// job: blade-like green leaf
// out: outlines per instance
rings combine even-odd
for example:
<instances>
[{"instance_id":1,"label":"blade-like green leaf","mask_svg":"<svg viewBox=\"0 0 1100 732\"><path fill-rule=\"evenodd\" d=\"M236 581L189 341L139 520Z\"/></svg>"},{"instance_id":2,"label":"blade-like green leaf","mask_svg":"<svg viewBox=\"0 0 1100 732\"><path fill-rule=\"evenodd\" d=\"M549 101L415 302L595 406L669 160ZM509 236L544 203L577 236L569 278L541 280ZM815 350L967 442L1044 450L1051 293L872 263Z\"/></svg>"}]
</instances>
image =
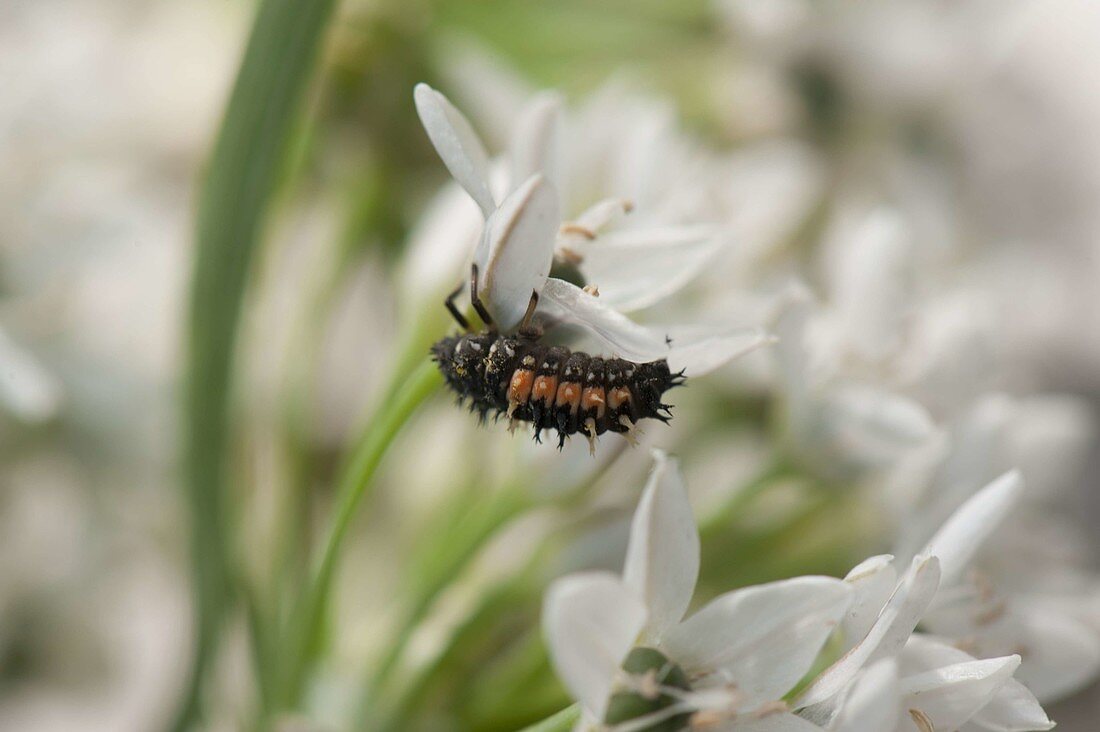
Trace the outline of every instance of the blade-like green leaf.
<instances>
[{"instance_id":1,"label":"blade-like green leaf","mask_svg":"<svg viewBox=\"0 0 1100 732\"><path fill-rule=\"evenodd\" d=\"M188 325L188 356L184 410L184 478L191 516L198 626L191 678L175 727L183 730L195 721L203 676L216 645L232 585L226 533L227 444L232 362L242 301L253 256L287 153L290 139L301 118L305 93L314 71L325 28L332 17L335 0L264 0L260 5L200 193L197 222L195 258Z\"/></svg>"}]
</instances>

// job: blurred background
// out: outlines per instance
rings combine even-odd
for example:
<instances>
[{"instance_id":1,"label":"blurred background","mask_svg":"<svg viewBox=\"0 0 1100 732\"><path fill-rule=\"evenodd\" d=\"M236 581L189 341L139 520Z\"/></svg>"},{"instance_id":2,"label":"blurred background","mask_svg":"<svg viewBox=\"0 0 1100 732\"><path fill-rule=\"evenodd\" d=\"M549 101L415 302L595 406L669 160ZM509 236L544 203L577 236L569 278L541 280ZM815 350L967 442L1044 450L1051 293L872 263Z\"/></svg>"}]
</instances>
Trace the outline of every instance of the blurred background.
<instances>
[{"instance_id":1,"label":"blurred background","mask_svg":"<svg viewBox=\"0 0 1100 732\"><path fill-rule=\"evenodd\" d=\"M281 630L331 514L339 474L364 424L447 324L440 300L457 271L439 260L448 240L460 261L479 219L448 180L416 117L411 88L424 80L454 99L494 153L507 148L514 118L535 90L560 89L579 140L569 153L580 199L611 184L635 187L651 164L667 189L623 191L637 199L697 195L681 208L724 222L732 250L663 311L766 324L775 295L794 274L837 311L841 328L862 328L868 314L844 299L855 285L836 271L854 219L885 206L906 228L913 285L907 313L919 321L904 364L885 376L881 360L866 372L922 403L938 426L951 424L974 394L1055 395L1071 414L1073 453L1039 451L1035 474L1059 473L1054 511L1074 525L1074 558L1091 577L1096 564L1100 456L1093 427L1100 403L1100 7L1086 0L933 2L565 0L348 0L297 20L301 33L316 25L316 57L303 62L301 92L282 107L258 103L254 128L222 128L256 13L299 12L292 0L5 0L0 18L0 730L115 730L288 728L515 729L567 703L539 648L536 611L544 581L568 566L613 564L648 463L646 453L548 456L495 428L480 430L443 395L430 398L391 447L366 504L353 518L309 675L289 704L268 704L263 669L291 651ZM704 580L712 590L815 570L839 575L884 541L889 511L852 492L814 488L815 514L794 521L805 497L796 485L748 513L745 527L704 539ZM699 506L758 470L784 438L768 356L755 354L678 397L679 425L655 438L680 454ZM266 203L202 200L243 140L255 156L273 134L278 161L265 171ZM469 568L446 593L423 590L450 573L424 541L460 519L473 522ZM255 89L285 76L304 38L292 31L250 51ZM1094 730L1100 692L1094 683L1046 706L1062 730ZM871 490L891 482L880 475L839 476L807 459L797 480ZM242 273L239 300L202 287L202 270ZM565 538L518 550L567 512L584 515ZM203 369L203 347L233 356L228 384ZM234 558L223 575L195 573L205 550ZM195 488L207 469L226 478L214 499ZM196 264L222 240L247 254ZM519 484L527 497L505 511L481 498L511 494ZM220 612L216 642L204 643L206 613ZM203 345L203 328L226 326L225 340ZM385 709L385 725L360 708L369 698ZM584 496L532 500L576 485ZM660 148L664 158L637 163L640 154ZM253 227L234 223L254 206Z\"/></svg>"}]
</instances>

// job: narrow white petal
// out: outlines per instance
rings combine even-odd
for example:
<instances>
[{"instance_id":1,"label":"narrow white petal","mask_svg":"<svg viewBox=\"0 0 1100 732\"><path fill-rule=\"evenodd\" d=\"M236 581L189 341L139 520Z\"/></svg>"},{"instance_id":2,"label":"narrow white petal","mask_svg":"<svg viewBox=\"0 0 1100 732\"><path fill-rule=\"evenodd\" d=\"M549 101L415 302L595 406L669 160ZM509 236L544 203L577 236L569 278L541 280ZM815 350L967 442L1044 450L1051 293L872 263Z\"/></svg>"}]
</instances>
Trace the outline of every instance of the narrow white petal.
<instances>
[{"instance_id":1,"label":"narrow white petal","mask_svg":"<svg viewBox=\"0 0 1100 732\"><path fill-rule=\"evenodd\" d=\"M702 376L757 349L775 343L775 337L761 328L739 328L724 332L701 328L670 327L667 332L673 343L667 357L670 370L674 373L681 371L691 377Z\"/></svg>"},{"instance_id":2,"label":"narrow white petal","mask_svg":"<svg viewBox=\"0 0 1100 732\"><path fill-rule=\"evenodd\" d=\"M678 291L696 277L720 249L721 244L710 226L686 226L655 229L634 229L606 234L578 248L585 258L580 265L587 281L600 289L600 299L609 306L622 311L637 310L651 305Z\"/></svg>"},{"instance_id":3,"label":"narrow white petal","mask_svg":"<svg viewBox=\"0 0 1100 732\"><path fill-rule=\"evenodd\" d=\"M615 355L634 361L649 361L668 357L669 348L664 334L637 324L618 311L609 307L597 297L593 296L572 284L555 278L549 278L541 293L550 306L554 306L558 314L568 322L582 326L610 347Z\"/></svg>"},{"instance_id":4,"label":"narrow white petal","mask_svg":"<svg viewBox=\"0 0 1100 732\"><path fill-rule=\"evenodd\" d=\"M892 657L903 647L933 598L939 585L940 573L938 561L933 557L916 561L881 611L865 637L847 653L819 675L794 703L798 708L812 706L832 697L844 689L867 664L877 659Z\"/></svg>"},{"instance_id":5,"label":"narrow white petal","mask_svg":"<svg viewBox=\"0 0 1100 732\"><path fill-rule=\"evenodd\" d=\"M720 596L666 634L663 646L690 672L717 669L746 696L746 705L780 699L806 674L824 643L842 617L850 602L851 590L843 581L824 577L802 577L739 590Z\"/></svg>"},{"instance_id":6,"label":"narrow white petal","mask_svg":"<svg viewBox=\"0 0 1100 732\"><path fill-rule=\"evenodd\" d=\"M1018 655L999 658L966 662L943 667L902 679L900 685L903 709L916 709L930 720L936 731L952 732L968 721L991 701L999 690L1006 684L1020 663Z\"/></svg>"},{"instance_id":7,"label":"narrow white petal","mask_svg":"<svg viewBox=\"0 0 1100 732\"><path fill-rule=\"evenodd\" d=\"M897 585L897 572L894 566L892 555L879 555L866 560L850 571L844 580L854 589L853 601L842 623L841 629L846 649L851 648L866 636L882 609L886 604Z\"/></svg>"},{"instance_id":8,"label":"narrow white petal","mask_svg":"<svg viewBox=\"0 0 1100 732\"><path fill-rule=\"evenodd\" d=\"M858 677L847 697L843 707L831 726L829 732L891 732L896 729L901 707L897 663L892 659L884 659L874 664Z\"/></svg>"},{"instance_id":9,"label":"narrow white petal","mask_svg":"<svg viewBox=\"0 0 1100 732\"><path fill-rule=\"evenodd\" d=\"M700 541L693 514L677 461L669 458L661 451L654 451L655 465L633 519L623 574L624 582L645 602L648 618L642 641L656 646L666 631L681 620L690 602L698 575L700 559Z\"/></svg>"},{"instance_id":10,"label":"narrow white petal","mask_svg":"<svg viewBox=\"0 0 1100 732\"><path fill-rule=\"evenodd\" d=\"M488 156L482 143L463 114L456 109L444 95L421 82L414 88L414 101L423 126L438 153L451 174L477 203L487 219L496 207L490 188Z\"/></svg>"},{"instance_id":11,"label":"narrow white petal","mask_svg":"<svg viewBox=\"0 0 1100 732\"><path fill-rule=\"evenodd\" d=\"M542 622L552 663L565 686L578 701L598 719L603 718L610 693L622 662L633 646L645 622L646 611L643 604L615 575L603 572L588 572L566 576L555 581L548 588L544 602Z\"/></svg>"},{"instance_id":12,"label":"narrow white petal","mask_svg":"<svg viewBox=\"0 0 1100 732\"><path fill-rule=\"evenodd\" d=\"M554 237L560 220L557 195L552 186L540 175L536 174L511 193L487 221L482 240L474 254L480 273L480 295L501 328L506 331L519 324L527 308L533 292L541 292L549 274L553 256Z\"/></svg>"},{"instance_id":13,"label":"narrow white petal","mask_svg":"<svg viewBox=\"0 0 1100 732\"><path fill-rule=\"evenodd\" d=\"M986 538L998 527L1005 517L1016 506L1023 488L1022 479L1018 471L1010 471L990 483L965 503L948 519L925 547L921 554L939 557L942 568L942 579L945 586L951 584L958 578Z\"/></svg>"},{"instance_id":14,"label":"narrow white petal","mask_svg":"<svg viewBox=\"0 0 1100 732\"><path fill-rule=\"evenodd\" d=\"M671 370L676 371L683 369L690 376L699 376L757 348L773 342L773 338L761 329L753 328L734 329L728 332L697 327L667 326L650 328L641 325L572 284L550 277L542 290L543 300L556 316L583 327L608 346L614 355L636 361L667 359Z\"/></svg>"},{"instance_id":15,"label":"narrow white petal","mask_svg":"<svg viewBox=\"0 0 1100 732\"><path fill-rule=\"evenodd\" d=\"M558 167L561 156L560 144L562 99L560 94L553 92L543 92L536 95L525 107L518 118L510 146L511 172L511 185L517 186L534 174L540 173L558 189L561 180Z\"/></svg>"}]
</instances>

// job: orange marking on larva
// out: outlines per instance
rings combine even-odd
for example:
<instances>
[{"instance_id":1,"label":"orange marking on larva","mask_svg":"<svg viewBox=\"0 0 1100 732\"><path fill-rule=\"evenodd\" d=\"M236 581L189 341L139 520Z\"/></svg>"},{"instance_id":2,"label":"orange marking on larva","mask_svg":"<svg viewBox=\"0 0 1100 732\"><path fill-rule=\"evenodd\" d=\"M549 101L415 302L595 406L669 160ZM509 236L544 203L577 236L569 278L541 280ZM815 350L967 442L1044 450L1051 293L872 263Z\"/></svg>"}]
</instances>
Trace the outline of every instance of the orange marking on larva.
<instances>
[{"instance_id":1,"label":"orange marking on larva","mask_svg":"<svg viewBox=\"0 0 1100 732\"><path fill-rule=\"evenodd\" d=\"M525 369L517 369L514 373L510 383L508 397L510 402L514 404L523 404L527 402L531 393L534 379L534 375L533 371Z\"/></svg>"},{"instance_id":2,"label":"orange marking on larva","mask_svg":"<svg viewBox=\"0 0 1100 732\"><path fill-rule=\"evenodd\" d=\"M619 386L612 389L608 395L608 403L611 409L615 410L619 409L623 404L632 402L632 394L629 388L625 386Z\"/></svg>"},{"instance_id":3,"label":"orange marking on larva","mask_svg":"<svg viewBox=\"0 0 1100 732\"><path fill-rule=\"evenodd\" d=\"M605 412L606 396L605 391L603 387L588 387L583 390L581 404L582 409L587 412L594 407L597 411L597 418L602 418Z\"/></svg>"},{"instance_id":4,"label":"orange marking on larva","mask_svg":"<svg viewBox=\"0 0 1100 732\"><path fill-rule=\"evenodd\" d=\"M558 387L555 402L559 405L569 405L571 413L575 415L579 409L581 397L581 388L579 383L573 382L564 382Z\"/></svg>"},{"instance_id":5,"label":"orange marking on larva","mask_svg":"<svg viewBox=\"0 0 1100 732\"><path fill-rule=\"evenodd\" d=\"M558 387L558 377L542 375L535 379L531 395L531 401L543 401L546 407L552 407Z\"/></svg>"}]
</instances>

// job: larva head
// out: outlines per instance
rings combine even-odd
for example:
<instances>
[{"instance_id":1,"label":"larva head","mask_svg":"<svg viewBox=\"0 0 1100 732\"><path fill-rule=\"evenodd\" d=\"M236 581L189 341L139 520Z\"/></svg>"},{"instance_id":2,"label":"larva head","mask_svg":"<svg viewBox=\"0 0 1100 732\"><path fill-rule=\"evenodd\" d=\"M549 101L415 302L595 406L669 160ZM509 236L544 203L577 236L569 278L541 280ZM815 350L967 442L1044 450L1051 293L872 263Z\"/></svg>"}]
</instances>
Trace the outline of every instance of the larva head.
<instances>
[{"instance_id":1,"label":"larva head","mask_svg":"<svg viewBox=\"0 0 1100 732\"><path fill-rule=\"evenodd\" d=\"M486 333L444 338L432 346L432 355L451 388L461 395L478 397L483 390L485 359L497 336Z\"/></svg>"}]
</instances>

